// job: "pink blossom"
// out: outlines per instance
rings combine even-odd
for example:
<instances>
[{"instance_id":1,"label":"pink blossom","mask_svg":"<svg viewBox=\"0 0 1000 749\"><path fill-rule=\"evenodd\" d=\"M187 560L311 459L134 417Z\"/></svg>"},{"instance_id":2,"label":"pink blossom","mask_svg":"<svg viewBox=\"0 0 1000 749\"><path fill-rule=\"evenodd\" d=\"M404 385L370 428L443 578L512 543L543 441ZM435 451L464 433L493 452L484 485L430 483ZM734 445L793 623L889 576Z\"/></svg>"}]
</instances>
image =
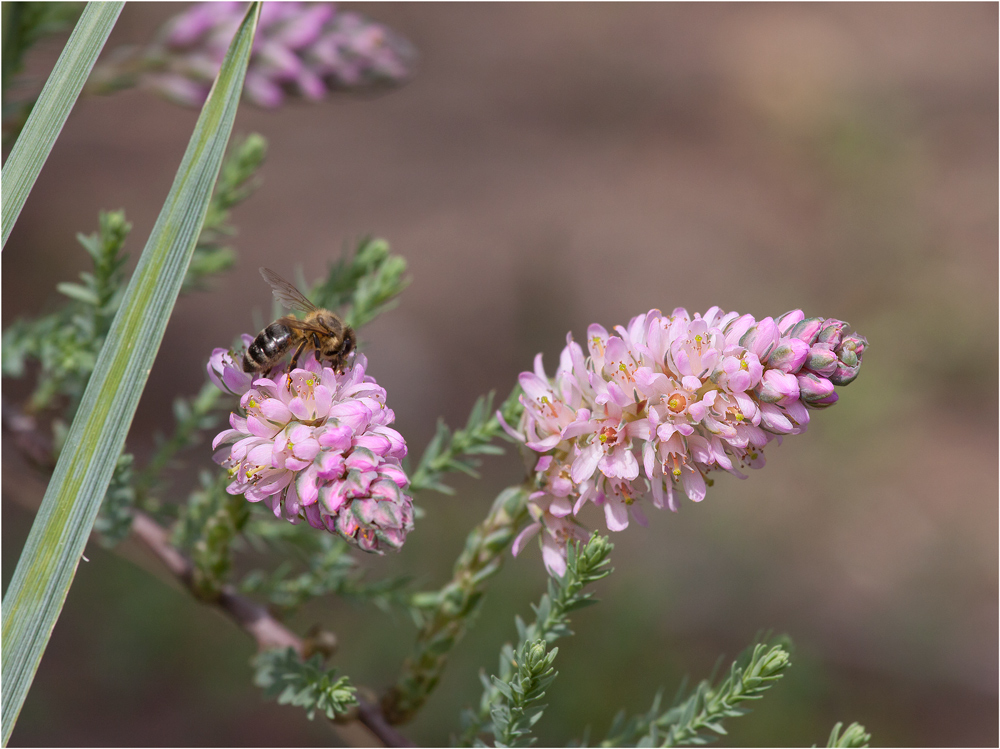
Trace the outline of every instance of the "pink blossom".
<instances>
[{"instance_id":1,"label":"pink blossom","mask_svg":"<svg viewBox=\"0 0 1000 749\"><path fill-rule=\"evenodd\" d=\"M289 94L315 100L323 98L329 89L354 88L381 82L398 83L410 77L415 53L409 42L387 28L354 12L338 11L333 3L267 2L263 4L243 93L254 103L265 108L278 108ZM229 2L199 2L167 22L159 36L159 40L142 54L145 71L140 77L140 84L179 103L193 106L202 104L246 10L245 3Z\"/></svg>"},{"instance_id":2,"label":"pink blossom","mask_svg":"<svg viewBox=\"0 0 1000 749\"><path fill-rule=\"evenodd\" d=\"M666 316L656 309L614 329L614 335L598 324L588 327L587 356L569 334L554 378L547 377L539 354L533 372L521 373L523 415L516 429L504 423L506 430L540 456L534 466L537 490L529 499L534 522L518 537L513 550L518 553L529 536L541 530L546 566L554 575L565 569L566 540L587 535L574 518L588 502L602 508L608 530L623 531L632 520L646 524L640 501L649 493L653 507L676 510L681 493L696 502L706 497L712 471L724 471L746 479L743 471L764 466L764 448L784 435L805 432L812 409L829 406L838 399L833 386L848 384L857 376L867 341L838 319L806 318L800 309L761 321L714 307L701 316L679 308Z\"/></svg>"},{"instance_id":3,"label":"pink blossom","mask_svg":"<svg viewBox=\"0 0 1000 749\"><path fill-rule=\"evenodd\" d=\"M413 526L412 500L405 492L410 482L399 463L408 450L402 436L390 426L395 416L385 403L385 391L366 373L367 361L360 353L342 374L319 364L313 353L304 359L300 367L286 373L281 365L268 376L255 378L242 372L240 353L217 348L208 364L210 379L225 392L240 396L240 410L230 415L230 428L218 434L213 443L216 461L228 469L232 482L226 490L251 502L264 502L276 515L296 524L304 519L312 526L340 535L363 550L382 553L385 548L399 549Z\"/></svg>"}]
</instances>

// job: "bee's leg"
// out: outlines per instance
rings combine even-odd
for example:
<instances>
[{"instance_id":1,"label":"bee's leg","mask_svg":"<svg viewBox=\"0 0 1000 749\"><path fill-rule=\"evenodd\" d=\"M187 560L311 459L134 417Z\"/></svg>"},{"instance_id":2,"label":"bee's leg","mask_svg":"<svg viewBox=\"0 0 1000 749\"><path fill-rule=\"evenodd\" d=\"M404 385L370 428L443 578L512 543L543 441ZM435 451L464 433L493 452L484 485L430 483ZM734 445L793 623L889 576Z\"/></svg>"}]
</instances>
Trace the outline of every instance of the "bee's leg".
<instances>
[{"instance_id":1,"label":"bee's leg","mask_svg":"<svg viewBox=\"0 0 1000 749\"><path fill-rule=\"evenodd\" d=\"M296 368L298 360L305 348L308 342L308 339L303 339L298 345L292 357L291 362L290 371Z\"/></svg>"}]
</instances>

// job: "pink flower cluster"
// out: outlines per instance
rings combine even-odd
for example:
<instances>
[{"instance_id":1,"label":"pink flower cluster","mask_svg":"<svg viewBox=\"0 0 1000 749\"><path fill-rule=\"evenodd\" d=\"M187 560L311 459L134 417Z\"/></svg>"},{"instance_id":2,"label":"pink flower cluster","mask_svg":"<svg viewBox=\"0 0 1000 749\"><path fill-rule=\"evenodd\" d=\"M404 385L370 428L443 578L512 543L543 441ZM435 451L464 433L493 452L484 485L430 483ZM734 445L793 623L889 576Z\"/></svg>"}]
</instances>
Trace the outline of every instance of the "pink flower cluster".
<instances>
[{"instance_id":1,"label":"pink flower cluster","mask_svg":"<svg viewBox=\"0 0 1000 749\"><path fill-rule=\"evenodd\" d=\"M241 355L216 348L208 364L209 377L225 392L240 396L241 412L229 415L231 428L216 435L212 449L224 445L214 458L229 471L232 481L227 490L252 502L264 501L276 515L296 524L304 518L311 526L338 534L365 551L380 553L387 547L399 550L413 526L412 500L405 492L409 482L399 462L408 452L402 436L390 427L395 415L385 404L386 393L365 371L368 362L359 353L343 375L318 363L312 355L289 374L278 369L268 377L248 375L240 368Z\"/></svg>"},{"instance_id":2,"label":"pink flower cluster","mask_svg":"<svg viewBox=\"0 0 1000 749\"><path fill-rule=\"evenodd\" d=\"M244 87L245 96L262 107L280 107L288 91L314 101L323 98L330 88L353 88L379 82L400 82L408 78L415 54L411 44L390 30L351 11L338 11L332 3L264 2ZM187 106L203 104L231 41L247 9L244 2L208 2L196 4L167 23L158 42L145 52L144 63L150 71L141 76L141 84Z\"/></svg>"},{"instance_id":3,"label":"pink flower cluster","mask_svg":"<svg viewBox=\"0 0 1000 749\"><path fill-rule=\"evenodd\" d=\"M839 398L833 386L849 384L857 376L867 341L838 319L806 318L801 310L762 320L713 307L702 316L678 307L669 317L656 310L634 318L614 336L598 324L588 328L588 357L569 334L554 379L547 378L538 354L534 371L520 374L524 415L516 430L504 425L510 434L541 455L534 466L537 489L529 499L534 522L514 540L515 555L529 538L543 528L543 560L552 575L565 572L565 547L570 538L585 540L590 536L573 518L589 501L603 509L608 530L620 531L628 526L630 514L640 525L646 522L637 500L651 490L653 507L676 510L679 491L695 502L705 498L708 473L721 469L746 479L741 469L764 466L763 448L774 439L806 431L811 409L827 407Z\"/></svg>"}]
</instances>

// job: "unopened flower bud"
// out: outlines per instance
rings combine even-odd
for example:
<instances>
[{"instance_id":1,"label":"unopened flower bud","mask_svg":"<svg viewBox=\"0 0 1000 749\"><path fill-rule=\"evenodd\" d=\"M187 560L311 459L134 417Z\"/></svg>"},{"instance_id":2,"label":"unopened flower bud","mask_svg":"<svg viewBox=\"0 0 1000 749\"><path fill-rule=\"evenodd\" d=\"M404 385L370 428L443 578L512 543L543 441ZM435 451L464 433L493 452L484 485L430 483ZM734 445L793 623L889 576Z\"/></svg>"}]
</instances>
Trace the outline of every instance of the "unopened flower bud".
<instances>
[{"instance_id":1,"label":"unopened flower bud","mask_svg":"<svg viewBox=\"0 0 1000 749\"><path fill-rule=\"evenodd\" d=\"M831 381L836 385L846 385L853 381L859 374L863 353L867 345L867 341L863 336L853 333L844 337L842 341L836 350L838 355L838 363L835 370L830 376Z\"/></svg>"},{"instance_id":2,"label":"unopened flower bud","mask_svg":"<svg viewBox=\"0 0 1000 749\"><path fill-rule=\"evenodd\" d=\"M835 371L838 364L838 359L836 353L826 344L815 344L810 349L804 365L806 369L824 376L829 376Z\"/></svg>"},{"instance_id":3,"label":"unopened flower bud","mask_svg":"<svg viewBox=\"0 0 1000 749\"><path fill-rule=\"evenodd\" d=\"M760 384L755 391L761 403L777 403L797 399L799 395L799 386L795 375L775 369L770 369L764 372Z\"/></svg>"},{"instance_id":4,"label":"unopened flower bud","mask_svg":"<svg viewBox=\"0 0 1000 749\"><path fill-rule=\"evenodd\" d=\"M817 336L817 342L822 343L826 343L834 347L840 344L842 332L848 327L846 323L835 319L827 319Z\"/></svg>"},{"instance_id":5,"label":"unopened flower bud","mask_svg":"<svg viewBox=\"0 0 1000 749\"><path fill-rule=\"evenodd\" d=\"M777 346L771 354L767 361L768 367L788 373L795 373L802 367L810 351L808 344L796 338L789 338Z\"/></svg>"},{"instance_id":6,"label":"unopened flower bud","mask_svg":"<svg viewBox=\"0 0 1000 749\"><path fill-rule=\"evenodd\" d=\"M824 322L824 318L815 317L802 320L792 327L788 334L789 337L796 338L810 344L814 342Z\"/></svg>"},{"instance_id":7,"label":"unopened flower bud","mask_svg":"<svg viewBox=\"0 0 1000 749\"><path fill-rule=\"evenodd\" d=\"M830 380L813 373L806 373L797 375L800 395L803 401L810 406L820 402L834 392L834 385Z\"/></svg>"},{"instance_id":8,"label":"unopened flower bud","mask_svg":"<svg viewBox=\"0 0 1000 749\"><path fill-rule=\"evenodd\" d=\"M740 340L740 344L756 355L764 363L779 341L779 332L777 326L772 318L768 317L760 321L746 332Z\"/></svg>"}]
</instances>

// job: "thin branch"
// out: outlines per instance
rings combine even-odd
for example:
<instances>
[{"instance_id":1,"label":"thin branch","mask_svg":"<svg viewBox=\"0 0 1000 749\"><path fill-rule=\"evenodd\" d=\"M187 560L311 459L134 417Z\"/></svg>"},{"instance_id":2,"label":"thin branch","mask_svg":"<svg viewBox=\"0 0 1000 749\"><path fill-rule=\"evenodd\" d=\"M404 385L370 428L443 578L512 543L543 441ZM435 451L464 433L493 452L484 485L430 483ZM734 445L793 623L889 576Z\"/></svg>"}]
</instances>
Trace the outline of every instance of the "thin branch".
<instances>
[{"instance_id":1,"label":"thin branch","mask_svg":"<svg viewBox=\"0 0 1000 749\"><path fill-rule=\"evenodd\" d=\"M255 640L260 650L293 647L300 656L305 656L306 643L271 614L266 607L238 593L230 586L225 586L216 598L209 600L198 597L194 584L194 565L188 558L169 543L169 533L150 516L138 510L134 510L131 536L145 546L194 597L206 604L214 605ZM43 469L54 465L51 443L46 436L39 432L34 418L21 412L4 400L1 409L3 429L12 436L20 453L32 464ZM359 721L387 747L410 747L415 745L390 725L378 704L359 698L356 710L334 722L335 726Z\"/></svg>"}]
</instances>

